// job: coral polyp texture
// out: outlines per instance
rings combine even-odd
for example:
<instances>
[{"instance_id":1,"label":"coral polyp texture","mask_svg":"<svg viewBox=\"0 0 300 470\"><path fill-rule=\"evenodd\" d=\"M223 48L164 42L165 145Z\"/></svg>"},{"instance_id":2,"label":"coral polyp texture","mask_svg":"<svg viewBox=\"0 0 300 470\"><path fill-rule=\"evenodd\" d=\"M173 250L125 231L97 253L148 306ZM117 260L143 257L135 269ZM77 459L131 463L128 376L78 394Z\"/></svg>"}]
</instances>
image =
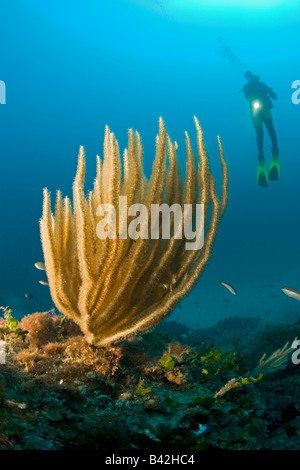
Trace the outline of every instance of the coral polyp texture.
<instances>
[{"instance_id":1,"label":"coral polyp texture","mask_svg":"<svg viewBox=\"0 0 300 470\"><path fill-rule=\"evenodd\" d=\"M117 140L107 126L105 131L103 160L97 155L97 169L93 190L86 195L84 191L85 171L85 150L80 146L77 171L73 186L73 208L69 197L63 198L61 192L57 190L55 213L51 212L50 192L44 189L43 213L40 223L41 237L46 269L52 298L58 310L78 324L90 344L103 346L137 333L149 330L162 320L191 289L197 281L209 259L219 223L227 204L228 184L228 174L220 139L218 145L223 175L221 198L217 196L214 178L210 168L204 143L202 129L195 117L199 159L194 155L188 134L185 132L187 157L185 177L182 183L177 156L178 145L170 140L163 121L160 117L158 135L156 139L156 153L150 179L146 178L143 167L143 152L140 134L130 129L128 135L128 146L121 159ZM127 196L127 208L137 203L144 205L147 210L139 215L139 227L147 228L151 226L150 208L155 204L181 205L182 210L188 203L192 208L193 227L196 219L196 204L203 204L205 225L204 243L201 249L186 250L187 239L183 236L180 240L176 235L175 216L170 216L170 239L123 236L133 218L125 211L120 209L119 196ZM116 237L98 238L97 228L100 218L97 214L97 207L108 203L115 208ZM108 226L114 221L109 218Z\"/></svg>"}]
</instances>

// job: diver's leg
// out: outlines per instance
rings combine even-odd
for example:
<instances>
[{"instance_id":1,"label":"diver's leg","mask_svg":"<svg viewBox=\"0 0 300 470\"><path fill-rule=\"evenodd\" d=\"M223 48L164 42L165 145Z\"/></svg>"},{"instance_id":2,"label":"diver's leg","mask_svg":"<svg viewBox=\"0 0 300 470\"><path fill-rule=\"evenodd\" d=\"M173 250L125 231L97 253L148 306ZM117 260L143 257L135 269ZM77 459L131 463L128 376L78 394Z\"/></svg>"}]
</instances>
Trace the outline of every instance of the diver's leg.
<instances>
[{"instance_id":1,"label":"diver's leg","mask_svg":"<svg viewBox=\"0 0 300 470\"><path fill-rule=\"evenodd\" d=\"M275 130L272 119L271 113L270 110L264 121L272 142L272 159L269 168L268 176L269 174L269 180L270 180L274 181L279 179L280 175L279 152L277 141L277 138Z\"/></svg>"},{"instance_id":2,"label":"diver's leg","mask_svg":"<svg viewBox=\"0 0 300 470\"><path fill-rule=\"evenodd\" d=\"M256 128L257 136L257 145L259 154L258 156L258 160L264 160L263 140L263 128L262 124Z\"/></svg>"},{"instance_id":3,"label":"diver's leg","mask_svg":"<svg viewBox=\"0 0 300 470\"><path fill-rule=\"evenodd\" d=\"M263 141L263 125L262 121L259 116L253 116L252 114L252 120L256 133L256 139L258 151L258 160L260 161L264 161Z\"/></svg>"},{"instance_id":4,"label":"diver's leg","mask_svg":"<svg viewBox=\"0 0 300 470\"><path fill-rule=\"evenodd\" d=\"M271 115L265 120L265 124L270 137L272 142L272 155L277 155L278 157L279 152L276 132L273 123L272 117Z\"/></svg>"},{"instance_id":5,"label":"diver's leg","mask_svg":"<svg viewBox=\"0 0 300 470\"><path fill-rule=\"evenodd\" d=\"M252 115L252 120L256 133L256 139L258 151L258 159L257 180L258 184L267 188L268 184L268 176L265 164L263 145L264 136L263 131L263 120L260 114Z\"/></svg>"}]
</instances>

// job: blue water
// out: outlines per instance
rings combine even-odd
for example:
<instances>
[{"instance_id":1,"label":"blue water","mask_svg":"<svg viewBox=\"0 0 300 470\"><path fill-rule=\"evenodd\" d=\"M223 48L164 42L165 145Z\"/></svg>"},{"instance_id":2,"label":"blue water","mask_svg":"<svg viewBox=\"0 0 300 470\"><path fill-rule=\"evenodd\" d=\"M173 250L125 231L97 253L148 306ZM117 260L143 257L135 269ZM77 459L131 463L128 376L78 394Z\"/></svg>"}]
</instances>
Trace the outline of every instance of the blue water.
<instances>
[{"instance_id":1,"label":"blue water","mask_svg":"<svg viewBox=\"0 0 300 470\"><path fill-rule=\"evenodd\" d=\"M107 2L96 0L42 0L11 0L0 5L1 29L0 79L6 84L6 104L0 106L0 164L1 236L0 305L12 307L16 316L53 307L48 289L37 282L45 276L33 266L42 256L38 222L41 215L42 189L47 186L54 194L57 188L70 195L79 146L84 144L87 156L88 182L93 180L96 154L102 152L104 127L107 123L118 139L122 150L126 145L128 128L138 129L143 139L146 173L151 169L159 116L163 117L172 140L178 141L180 160L184 164L184 130L188 131L195 148L196 142L193 115L197 116L204 130L213 169L220 184L220 172L216 140L217 135L221 136L230 174L230 196L228 209L221 225L210 263L193 291L168 318L196 326L206 326L233 315L254 315L273 321L294 321L300 315L300 303L283 295L280 288L286 286L300 290L299 206L300 154L299 136L300 106L292 103L292 81L299 79L300 52L297 45L300 22L300 6L298 1L269 0L264 7L246 6L238 7L234 1L118 0ZM243 72L250 69L279 94L272 113L278 137L282 171L280 179L264 189L256 184L257 148L247 103L240 91L245 83ZM220 36L239 62L240 67L218 50ZM232 284L237 292L236 298L220 285L220 280ZM269 163L271 148L269 137L265 134L265 154ZM34 299L25 299L24 292L30 292Z\"/></svg>"}]
</instances>

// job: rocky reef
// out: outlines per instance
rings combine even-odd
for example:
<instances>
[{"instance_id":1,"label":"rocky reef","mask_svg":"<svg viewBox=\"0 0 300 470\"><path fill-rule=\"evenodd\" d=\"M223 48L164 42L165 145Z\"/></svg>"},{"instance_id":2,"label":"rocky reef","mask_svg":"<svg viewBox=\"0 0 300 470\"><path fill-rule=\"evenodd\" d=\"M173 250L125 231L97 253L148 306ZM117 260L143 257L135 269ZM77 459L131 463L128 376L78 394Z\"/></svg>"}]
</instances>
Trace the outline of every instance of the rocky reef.
<instances>
[{"instance_id":1,"label":"rocky reef","mask_svg":"<svg viewBox=\"0 0 300 470\"><path fill-rule=\"evenodd\" d=\"M4 363L0 365L0 450L61 450L84 449L107 450L186 451L225 449L235 450L298 449L300 442L300 406L298 398L298 388L300 384L299 367L288 358L281 367L260 369L256 367L263 353L271 354L300 333L300 324L275 326L263 326L252 318L232 318L218 324L213 328L193 330L174 322L164 322L151 333L135 336L108 347L93 347L88 344L73 321L52 312L35 313L25 317L19 322L13 317L12 312L6 311L0 325L0 335L6 346Z\"/></svg>"}]
</instances>

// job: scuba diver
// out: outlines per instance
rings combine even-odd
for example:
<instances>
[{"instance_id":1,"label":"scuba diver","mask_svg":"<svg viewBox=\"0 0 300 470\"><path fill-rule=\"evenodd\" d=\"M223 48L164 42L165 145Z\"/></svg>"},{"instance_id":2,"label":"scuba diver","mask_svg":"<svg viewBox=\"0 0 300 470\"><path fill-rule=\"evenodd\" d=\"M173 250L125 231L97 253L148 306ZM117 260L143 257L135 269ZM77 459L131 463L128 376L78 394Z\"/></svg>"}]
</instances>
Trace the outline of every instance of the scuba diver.
<instances>
[{"instance_id":1,"label":"scuba diver","mask_svg":"<svg viewBox=\"0 0 300 470\"><path fill-rule=\"evenodd\" d=\"M279 159L279 152L276 133L274 127L271 112L273 105L271 98L276 101L277 96L273 89L269 87L264 83L260 81L260 77L247 70L244 75L248 81L242 90L250 105L251 117L256 133L257 138L258 156L258 161L257 180L259 185L264 186L268 186L269 180L278 180L280 172ZM264 123L272 142L272 158L268 173L265 164L263 142L264 134L263 125Z\"/></svg>"}]
</instances>

